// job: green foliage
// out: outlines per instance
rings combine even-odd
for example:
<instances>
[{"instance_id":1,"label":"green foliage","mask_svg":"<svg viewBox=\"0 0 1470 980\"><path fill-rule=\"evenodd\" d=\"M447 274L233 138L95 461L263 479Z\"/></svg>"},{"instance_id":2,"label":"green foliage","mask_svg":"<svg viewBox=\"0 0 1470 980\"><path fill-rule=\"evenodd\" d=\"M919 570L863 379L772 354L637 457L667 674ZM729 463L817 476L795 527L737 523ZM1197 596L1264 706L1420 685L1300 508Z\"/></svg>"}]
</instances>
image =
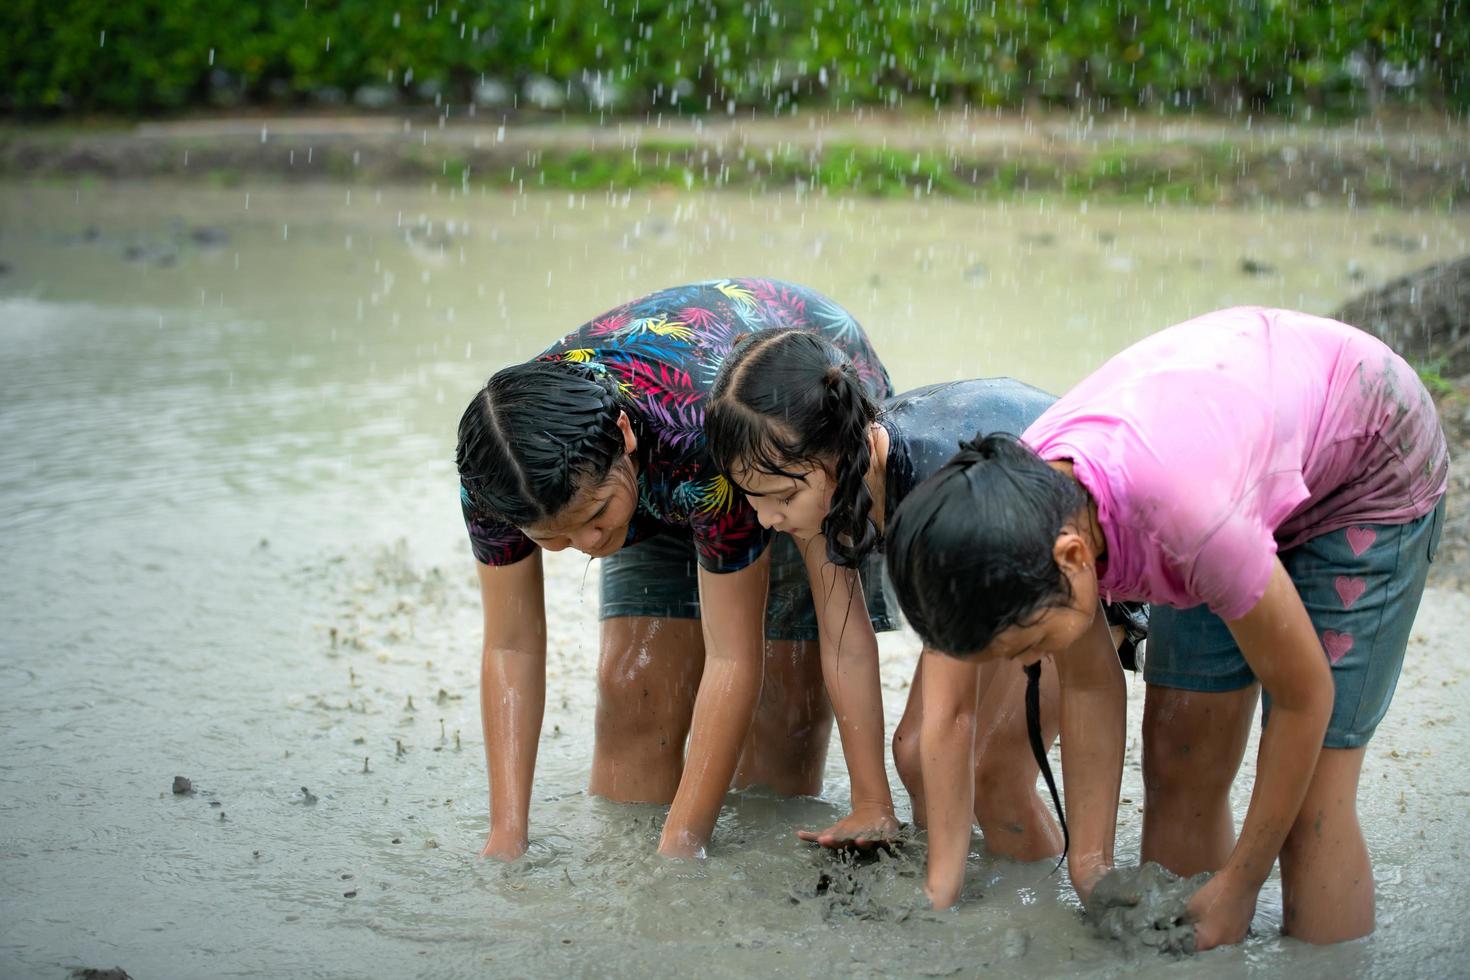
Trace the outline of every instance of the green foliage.
<instances>
[{"instance_id":1,"label":"green foliage","mask_svg":"<svg viewBox=\"0 0 1470 980\"><path fill-rule=\"evenodd\" d=\"M519 93L533 77L575 111L603 108L679 113L782 112L801 106L1011 105L1038 102L1103 109L1144 105L1236 111L1360 111L1395 98L1470 108L1470 0L1034 0L485 0L7 0L0 12L0 108L19 113L95 110L136 113L204 104L346 98L369 86L405 99L465 106L482 78Z\"/></svg>"},{"instance_id":2,"label":"green foliage","mask_svg":"<svg viewBox=\"0 0 1470 980\"><path fill-rule=\"evenodd\" d=\"M1455 393L1456 389L1455 385L1443 376L1443 371L1447 364L1447 358L1440 357L1429 363L1418 365L1416 369L1421 380L1433 398L1439 400Z\"/></svg>"}]
</instances>

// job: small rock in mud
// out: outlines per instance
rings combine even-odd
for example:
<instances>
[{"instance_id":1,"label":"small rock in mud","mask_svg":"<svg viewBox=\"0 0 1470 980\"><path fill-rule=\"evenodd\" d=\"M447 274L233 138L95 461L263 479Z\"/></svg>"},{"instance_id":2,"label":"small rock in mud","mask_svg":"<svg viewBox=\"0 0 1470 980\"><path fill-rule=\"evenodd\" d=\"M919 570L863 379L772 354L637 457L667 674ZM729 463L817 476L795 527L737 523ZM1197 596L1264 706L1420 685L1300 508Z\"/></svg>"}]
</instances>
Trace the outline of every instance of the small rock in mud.
<instances>
[{"instance_id":1,"label":"small rock in mud","mask_svg":"<svg viewBox=\"0 0 1470 980\"><path fill-rule=\"evenodd\" d=\"M1262 276L1273 275L1276 271L1275 267L1263 261L1249 257L1245 257L1241 261L1239 267L1243 274L1254 276Z\"/></svg>"},{"instance_id":2,"label":"small rock in mud","mask_svg":"<svg viewBox=\"0 0 1470 980\"><path fill-rule=\"evenodd\" d=\"M1132 952L1144 947L1179 956L1195 953L1195 932L1193 924L1184 920L1189 899L1211 876L1206 872L1184 880L1154 862L1137 867L1115 868L1097 884L1087 904L1086 916L1100 936L1120 941Z\"/></svg>"},{"instance_id":3,"label":"small rock in mud","mask_svg":"<svg viewBox=\"0 0 1470 980\"><path fill-rule=\"evenodd\" d=\"M293 804L310 805L315 805L318 801L318 797L314 794L305 786L301 786L299 794L293 794L291 801Z\"/></svg>"},{"instance_id":4,"label":"small rock in mud","mask_svg":"<svg viewBox=\"0 0 1470 980\"><path fill-rule=\"evenodd\" d=\"M228 233L224 229L211 226L197 226L190 231L190 238L197 245L208 247L216 247L224 245L229 239Z\"/></svg>"},{"instance_id":5,"label":"small rock in mud","mask_svg":"<svg viewBox=\"0 0 1470 980\"><path fill-rule=\"evenodd\" d=\"M106 969L83 967L74 968L70 973L71 980L133 980L130 976L122 967L115 967Z\"/></svg>"},{"instance_id":6,"label":"small rock in mud","mask_svg":"<svg viewBox=\"0 0 1470 980\"><path fill-rule=\"evenodd\" d=\"M194 789L190 779L183 776L175 776L172 785L172 792L176 795L190 795L194 793Z\"/></svg>"}]
</instances>

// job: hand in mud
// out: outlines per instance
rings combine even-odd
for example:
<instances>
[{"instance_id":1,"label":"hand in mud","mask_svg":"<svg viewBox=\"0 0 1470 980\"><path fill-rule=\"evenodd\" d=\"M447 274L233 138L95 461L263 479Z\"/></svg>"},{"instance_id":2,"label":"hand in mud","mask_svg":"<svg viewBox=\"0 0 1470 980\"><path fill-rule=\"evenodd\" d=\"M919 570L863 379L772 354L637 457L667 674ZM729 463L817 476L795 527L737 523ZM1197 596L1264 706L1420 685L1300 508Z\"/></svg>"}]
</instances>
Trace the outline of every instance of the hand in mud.
<instances>
[{"instance_id":1,"label":"hand in mud","mask_svg":"<svg viewBox=\"0 0 1470 980\"><path fill-rule=\"evenodd\" d=\"M1188 903L1187 918L1195 924L1196 948L1200 952L1217 946L1239 943L1246 937L1255 909L1258 890L1239 885L1225 872L1221 872L1197 890Z\"/></svg>"},{"instance_id":2,"label":"hand in mud","mask_svg":"<svg viewBox=\"0 0 1470 980\"><path fill-rule=\"evenodd\" d=\"M958 902L961 888L953 885L948 886L935 884L932 880L926 879L924 887L924 893L932 908L936 911L942 911L951 908Z\"/></svg>"},{"instance_id":3,"label":"hand in mud","mask_svg":"<svg viewBox=\"0 0 1470 980\"><path fill-rule=\"evenodd\" d=\"M852 847L867 848L887 843L897 835L900 825L890 807L860 807L828 828L819 831L801 830L797 832L798 838L804 841L817 843L825 847L836 848Z\"/></svg>"},{"instance_id":4,"label":"hand in mud","mask_svg":"<svg viewBox=\"0 0 1470 980\"><path fill-rule=\"evenodd\" d=\"M492 831L481 853L481 857L491 857L501 861L513 861L524 854L528 846L526 834L522 831L504 831L497 829Z\"/></svg>"}]
</instances>

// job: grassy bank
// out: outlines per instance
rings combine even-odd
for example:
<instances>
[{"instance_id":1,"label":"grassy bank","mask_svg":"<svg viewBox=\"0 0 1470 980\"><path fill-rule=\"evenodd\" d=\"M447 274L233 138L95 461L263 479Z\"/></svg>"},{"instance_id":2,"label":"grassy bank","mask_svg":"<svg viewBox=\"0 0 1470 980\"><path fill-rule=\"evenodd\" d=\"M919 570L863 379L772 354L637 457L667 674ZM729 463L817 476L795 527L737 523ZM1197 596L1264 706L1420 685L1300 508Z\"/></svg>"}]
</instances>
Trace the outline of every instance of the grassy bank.
<instances>
[{"instance_id":1,"label":"grassy bank","mask_svg":"<svg viewBox=\"0 0 1470 980\"><path fill-rule=\"evenodd\" d=\"M1388 128L1369 122L1340 127L1251 124L1250 119L1217 121L955 113L922 116L858 114L771 120L615 120L599 124L523 118L445 125L436 117L234 117L133 125L13 127L0 132L0 174L12 178L178 178L228 184L261 178L371 182L429 182L462 189L551 189L592 194L644 188L713 189L996 200L1034 192L1088 199L1207 205L1272 201L1460 209L1470 197L1470 135L1461 127L1431 119Z\"/></svg>"}]
</instances>

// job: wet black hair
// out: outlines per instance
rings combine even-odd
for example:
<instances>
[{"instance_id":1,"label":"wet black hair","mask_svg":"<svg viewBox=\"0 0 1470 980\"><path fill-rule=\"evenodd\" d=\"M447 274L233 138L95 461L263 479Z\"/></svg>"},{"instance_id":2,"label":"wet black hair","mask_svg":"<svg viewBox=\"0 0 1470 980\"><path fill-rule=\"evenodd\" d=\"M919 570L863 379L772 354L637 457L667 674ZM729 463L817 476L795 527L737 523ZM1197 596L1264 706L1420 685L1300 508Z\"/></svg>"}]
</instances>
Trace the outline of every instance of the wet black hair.
<instances>
[{"instance_id":1,"label":"wet black hair","mask_svg":"<svg viewBox=\"0 0 1470 980\"><path fill-rule=\"evenodd\" d=\"M1066 604L1071 598L1071 584L1053 558L1058 533L1087 503L1087 494L1075 480L1054 469L1011 434L995 433L960 443L960 452L907 496L888 523L886 551L887 567L904 615L929 648L961 657L984 650L998 634L1013 626L1027 624L1045 609Z\"/></svg>"},{"instance_id":2,"label":"wet black hair","mask_svg":"<svg viewBox=\"0 0 1470 980\"><path fill-rule=\"evenodd\" d=\"M878 416L879 407L863 386L851 361L835 344L814 333L792 328L753 333L739 340L725 359L714 383L705 421L707 444L716 466L729 477L735 464L778 476L799 477L793 466L835 464L833 500L820 528L826 538L828 559L840 567L855 567L879 543L879 532L870 515L873 500L865 482L871 460L867 429Z\"/></svg>"},{"instance_id":3,"label":"wet black hair","mask_svg":"<svg viewBox=\"0 0 1470 980\"><path fill-rule=\"evenodd\" d=\"M599 365L579 362L539 360L513 365L496 372L468 404L459 422L456 466L474 504L503 521L519 526L534 525L557 515L580 489L600 483L623 453L624 441L617 423L619 412L625 410L638 432L638 416L630 410L615 378Z\"/></svg>"}]
</instances>

